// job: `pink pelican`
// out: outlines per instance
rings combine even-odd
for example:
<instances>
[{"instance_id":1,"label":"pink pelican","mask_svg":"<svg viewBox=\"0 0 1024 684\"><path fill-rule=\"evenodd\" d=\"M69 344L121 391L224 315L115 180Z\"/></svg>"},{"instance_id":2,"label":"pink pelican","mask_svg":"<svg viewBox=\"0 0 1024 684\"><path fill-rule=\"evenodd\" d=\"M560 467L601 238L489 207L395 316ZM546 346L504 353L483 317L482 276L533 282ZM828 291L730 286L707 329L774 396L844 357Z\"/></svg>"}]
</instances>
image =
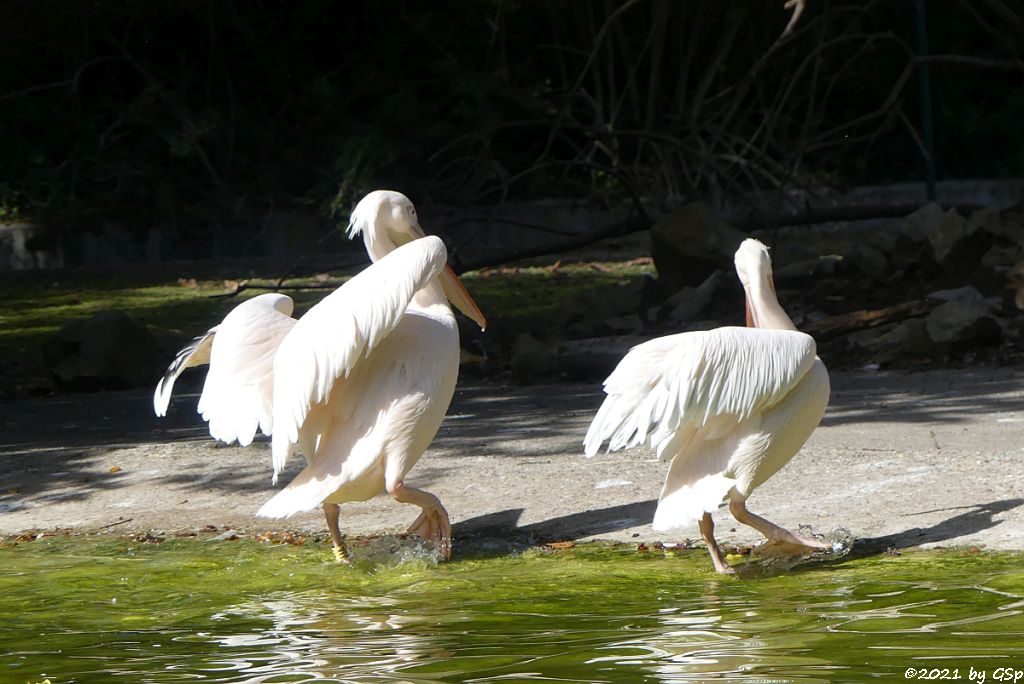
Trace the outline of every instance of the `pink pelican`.
<instances>
[{"instance_id":1,"label":"pink pelican","mask_svg":"<svg viewBox=\"0 0 1024 684\"><path fill-rule=\"evenodd\" d=\"M799 552L831 548L831 543L795 534L747 510L746 499L795 455L822 419L830 394L828 371L817 356L814 338L798 331L777 300L767 247L755 239L746 239L735 253L735 266L746 295L747 327L724 327L709 331L689 332L653 339L630 350L603 384L607 395L584 439L586 456L593 456L607 440L612 451L649 442L660 457L672 457L652 526L658 532L687 526L696 520L717 572L732 572L715 541L712 514L727 498L730 512L738 522L751 526L776 545Z\"/></svg>"},{"instance_id":2,"label":"pink pelican","mask_svg":"<svg viewBox=\"0 0 1024 684\"><path fill-rule=\"evenodd\" d=\"M198 408L215 439L249 445L258 428L270 437L275 482L290 456L301 451L308 464L291 482L260 508L257 515L280 519L322 505L338 561L347 559L339 522L341 502L366 500L385 490L395 501L417 505L422 511L408 531L436 543L447 560L451 552L451 527L447 512L436 495L404 484L405 477L431 443L451 402L459 370L459 332L449 301L484 329L487 320L447 264L447 252L441 239L423 234L413 204L401 192L374 191L362 199L351 214L349 237L361 233L372 264L310 309L299 321L292 318L293 300L282 294L263 294L239 305L219 324L180 351L157 386L153 399L156 415L165 415L175 379L187 367L210 364Z\"/></svg>"}]
</instances>

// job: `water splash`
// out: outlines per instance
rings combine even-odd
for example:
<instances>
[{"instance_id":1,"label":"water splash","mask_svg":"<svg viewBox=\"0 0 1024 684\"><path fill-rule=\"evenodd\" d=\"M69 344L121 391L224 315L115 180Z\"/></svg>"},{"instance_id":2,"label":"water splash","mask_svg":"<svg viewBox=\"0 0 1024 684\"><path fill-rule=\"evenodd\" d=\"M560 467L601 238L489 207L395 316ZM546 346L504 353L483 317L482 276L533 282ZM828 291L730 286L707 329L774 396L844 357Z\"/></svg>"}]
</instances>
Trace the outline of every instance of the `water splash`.
<instances>
[{"instance_id":1,"label":"water splash","mask_svg":"<svg viewBox=\"0 0 1024 684\"><path fill-rule=\"evenodd\" d=\"M436 545L417 536L416 535L383 535L358 540L348 544L351 562L354 567L365 572L373 572L382 567L393 567L404 564L417 563L432 566L442 561L441 551Z\"/></svg>"},{"instance_id":2,"label":"water splash","mask_svg":"<svg viewBox=\"0 0 1024 684\"><path fill-rule=\"evenodd\" d=\"M807 552L794 552L793 547L780 547L769 542L765 542L753 548L745 562L734 566L738 576L751 579L769 577L789 572L795 569L837 562L850 554L854 545L854 537L846 528L837 528L823 534L811 534L808 528L801 526L800 533L830 543L832 548Z\"/></svg>"}]
</instances>

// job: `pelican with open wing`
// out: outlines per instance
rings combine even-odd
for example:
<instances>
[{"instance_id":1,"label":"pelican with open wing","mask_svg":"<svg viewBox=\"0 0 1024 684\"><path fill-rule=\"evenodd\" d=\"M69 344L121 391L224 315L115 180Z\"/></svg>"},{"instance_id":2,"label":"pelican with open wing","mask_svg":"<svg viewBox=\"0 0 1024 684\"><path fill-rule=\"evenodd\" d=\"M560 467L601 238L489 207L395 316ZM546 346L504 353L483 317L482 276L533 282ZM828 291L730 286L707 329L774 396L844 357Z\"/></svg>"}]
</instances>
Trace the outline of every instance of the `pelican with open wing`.
<instances>
[{"instance_id":1,"label":"pelican with open wing","mask_svg":"<svg viewBox=\"0 0 1024 684\"><path fill-rule=\"evenodd\" d=\"M340 503L367 499L386 490L396 501L417 505L422 511L409 530L437 543L446 558L451 556L449 514L435 495L405 484L406 475L424 453L439 428L452 398L459 370L459 332L449 301L485 329L485 317L446 263L447 252L441 239L423 234L413 205L403 194L377 190L361 200L351 214L350 237L361 234L373 264L318 303L297 321L291 317L292 299L280 294L262 295L239 305L218 325L179 352L155 391L154 406L158 416L165 413L175 378L188 366L210 364L199 407L215 438L249 444L258 428L271 436L274 481L295 452L303 453L308 465L258 511L258 515L277 519L322 506L339 561L345 554L339 522Z\"/></svg>"}]
</instances>

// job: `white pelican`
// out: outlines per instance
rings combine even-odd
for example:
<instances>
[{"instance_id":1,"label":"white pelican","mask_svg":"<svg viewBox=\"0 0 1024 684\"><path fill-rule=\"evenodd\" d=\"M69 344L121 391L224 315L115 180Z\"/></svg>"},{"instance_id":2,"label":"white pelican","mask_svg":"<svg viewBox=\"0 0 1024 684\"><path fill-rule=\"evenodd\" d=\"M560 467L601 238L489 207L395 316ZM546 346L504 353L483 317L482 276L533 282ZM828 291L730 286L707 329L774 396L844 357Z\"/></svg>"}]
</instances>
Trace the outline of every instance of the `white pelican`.
<instances>
[{"instance_id":1,"label":"white pelican","mask_svg":"<svg viewBox=\"0 0 1024 684\"><path fill-rule=\"evenodd\" d=\"M408 530L438 544L445 558L450 557L450 521L436 495L406 485L403 480L435 436L453 395L459 368L459 333L449 301L485 329L486 319L446 263L447 252L440 238L423 235L412 202L396 191L374 191L361 200L352 213L348 236L361 233L373 264L315 305L298 321L291 318L293 300L281 294L264 294L239 305L218 325L179 352L155 390L154 407L157 415L165 415L174 380L188 366L211 364L198 407L215 438L244 445L252 442L257 426L271 437L275 483L288 458L298 450L306 457L307 467L258 511L259 516L278 518L309 510L322 503L337 560L346 558L339 522L340 502L365 500L385 490L398 502L418 505L423 511Z\"/></svg>"},{"instance_id":2,"label":"white pelican","mask_svg":"<svg viewBox=\"0 0 1024 684\"><path fill-rule=\"evenodd\" d=\"M768 249L755 239L746 239L735 253L735 266L746 294L747 327L724 327L709 331L683 333L654 339L631 349L604 383L607 395L584 439L586 456L593 456L607 439L610 451L650 442L660 457L672 457L652 526L657 532L680 528L696 520L717 572L732 572L715 542L712 514L726 498L735 519L756 529L771 542L804 551L832 547L823 541L793 533L746 510L746 498L795 455L822 419L829 398L830 386L827 370L817 355L813 337L798 331L776 299Z\"/></svg>"}]
</instances>

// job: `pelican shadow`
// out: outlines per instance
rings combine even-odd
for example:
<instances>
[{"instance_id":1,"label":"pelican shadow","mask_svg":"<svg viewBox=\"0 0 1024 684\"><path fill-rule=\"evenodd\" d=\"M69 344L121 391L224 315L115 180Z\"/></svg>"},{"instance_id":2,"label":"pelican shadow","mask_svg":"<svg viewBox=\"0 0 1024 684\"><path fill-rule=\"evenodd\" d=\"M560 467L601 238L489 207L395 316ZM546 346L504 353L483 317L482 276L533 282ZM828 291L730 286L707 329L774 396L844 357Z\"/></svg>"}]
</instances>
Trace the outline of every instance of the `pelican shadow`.
<instances>
[{"instance_id":1,"label":"pelican shadow","mask_svg":"<svg viewBox=\"0 0 1024 684\"><path fill-rule=\"evenodd\" d=\"M524 509L520 508L507 509L460 521L453 526L453 535L458 541L459 552L474 555L496 555L521 550L530 546L553 541L572 541L585 537L616 532L649 522L653 517L657 501L652 499L644 501L588 510L520 526L519 521Z\"/></svg>"},{"instance_id":2,"label":"pelican shadow","mask_svg":"<svg viewBox=\"0 0 1024 684\"><path fill-rule=\"evenodd\" d=\"M457 555L480 556L500 555L552 541L573 541L581 538L620 531L651 520L658 502L654 499L581 512L520 526L518 522L523 512L521 508L507 509L461 521L453 526L453 534L458 540ZM1024 505L1024 498L1012 498L981 504L943 509L961 512L929 527L915 527L888 535L855 539L850 552L839 558L799 563L800 570L839 565L850 560L869 557L886 551L938 543L974 534L1001 524L996 516ZM923 511L917 514L929 513L933 511Z\"/></svg>"},{"instance_id":3,"label":"pelican shadow","mask_svg":"<svg viewBox=\"0 0 1024 684\"><path fill-rule=\"evenodd\" d=\"M1016 498L980 504L912 513L906 516L920 515L940 511L964 511L929 527L916 527L892 534L877 537L853 539L852 544L837 555L827 553L786 559L770 558L750 562L737 568L740 577L747 579L762 579L789 573L841 568L848 561L927 544L937 544L953 539L977 533L1000 524L1002 520L995 520L994 516L1024 505L1024 499Z\"/></svg>"},{"instance_id":4,"label":"pelican shadow","mask_svg":"<svg viewBox=\"0 0 1024 684\"><path fill-rule=\"evenodd\" d=\"M996 515L1009 511L1024 505L1024 498L1012 498L988 503L942 509L950 511L964 511L930 527L916 527L892 534L855 540L852 552L847 558L859 558L877 554L892 549L908 548L925 544L934 544L977 533L1001 524L1001 520L994 519Z\"/></svg>"}]
</instances>

